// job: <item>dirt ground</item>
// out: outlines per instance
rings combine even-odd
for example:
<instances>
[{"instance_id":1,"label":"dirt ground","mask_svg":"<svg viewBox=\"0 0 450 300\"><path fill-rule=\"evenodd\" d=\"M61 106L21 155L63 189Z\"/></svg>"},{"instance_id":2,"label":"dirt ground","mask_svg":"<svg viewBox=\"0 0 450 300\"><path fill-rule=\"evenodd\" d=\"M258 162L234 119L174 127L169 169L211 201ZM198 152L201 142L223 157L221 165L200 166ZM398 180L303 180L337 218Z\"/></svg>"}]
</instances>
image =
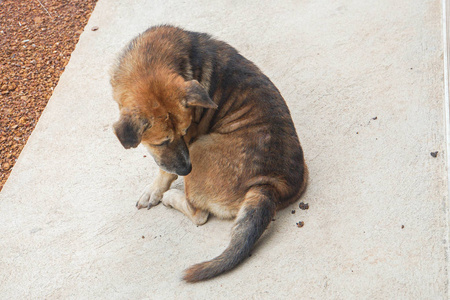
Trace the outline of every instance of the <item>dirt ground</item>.
<instances>
[{"instance_id":1,"label":"dirt ground","mask_svg":"<svg viewBox=\"0 0 450 300\"><path fill-rule=\"evenodd\" d=\"M56 85L94 8L97 0L31 0L27 1L7 0L0 0L0 102L0 190L2 189L21 151L34 128Z\"/></svg>"}]
</instances>

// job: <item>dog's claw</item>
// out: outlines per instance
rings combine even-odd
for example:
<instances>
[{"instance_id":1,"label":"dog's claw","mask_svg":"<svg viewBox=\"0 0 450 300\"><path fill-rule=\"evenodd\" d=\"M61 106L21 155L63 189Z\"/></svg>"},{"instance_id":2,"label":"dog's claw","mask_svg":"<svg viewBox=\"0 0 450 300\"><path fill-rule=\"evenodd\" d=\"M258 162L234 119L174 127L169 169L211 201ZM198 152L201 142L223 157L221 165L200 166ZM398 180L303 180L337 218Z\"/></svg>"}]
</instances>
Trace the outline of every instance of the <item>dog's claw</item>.
<instances>
[{"instance_id":1,"label":"dog's claw","mask_svg":"<svg viewBox=\"0 0 450 300\"><path fill-rule=\"evenodd\" d=\"M148 206L141 205L139 202L140 201L137 201L136 206L138 210L142 209L143 208Z\"/></svg>"}]
</instances>

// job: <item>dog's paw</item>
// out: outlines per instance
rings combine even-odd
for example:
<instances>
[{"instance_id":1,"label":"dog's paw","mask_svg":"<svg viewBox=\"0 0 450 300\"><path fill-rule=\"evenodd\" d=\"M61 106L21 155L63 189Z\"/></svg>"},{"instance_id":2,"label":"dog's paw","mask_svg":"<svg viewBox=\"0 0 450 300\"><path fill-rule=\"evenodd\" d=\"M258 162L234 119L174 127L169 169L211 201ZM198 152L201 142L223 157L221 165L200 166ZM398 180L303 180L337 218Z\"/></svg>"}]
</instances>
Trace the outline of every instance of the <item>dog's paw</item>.
<instances>
[{"instance_id":1,"label":"dog's paw","mask_svg":"<svg viewBox=\"0 0 450 300\"><path fill-rule=\"evenodd\" d=\"M180 207L180 205L186 201L185 199L185 195L183 191L176 189L170 189L164 193L163 197L161 201L164 206L171 208Z\"/></svg>"},{"instance_id":2,"label":"dog's paw","mask_svg":"<svg viewBox=\"0 0 450 300\"><path fill-rule=\"evenodd\" d=\"M165 194L164 192L163 198L161 200L162 204L166 207L171 208L173 207L173 202L172 204L173 198L173 190L168 190Z\"/></svg>"},{"instance_id":3,"label":"dog's paw","mask_svg":"<svg viewBox=\"0 0 450 300\"><path fill-rule=\"evenodd\" d=\"M176 189L171 189L164 193L162 200L161 200L164 206L171 208L179 207L183 206L181 205L186 202L186 198L184 192L180 190Z\"/></svg>"},{"instance_id":4,"label":"dog's paw","mask_svg":"<svg viewBox=\"0 0 450 300\"><path fill-rule=\"evenodd\" d=\"M151 185L148 185L145 189L141 196L139 200L137 201L136 206L139 209L143 208L147 208L149 209L154 206L155 206L160 203L162 198L163 194L158 190L153 191Z\"/></svg>"}]
</instances>

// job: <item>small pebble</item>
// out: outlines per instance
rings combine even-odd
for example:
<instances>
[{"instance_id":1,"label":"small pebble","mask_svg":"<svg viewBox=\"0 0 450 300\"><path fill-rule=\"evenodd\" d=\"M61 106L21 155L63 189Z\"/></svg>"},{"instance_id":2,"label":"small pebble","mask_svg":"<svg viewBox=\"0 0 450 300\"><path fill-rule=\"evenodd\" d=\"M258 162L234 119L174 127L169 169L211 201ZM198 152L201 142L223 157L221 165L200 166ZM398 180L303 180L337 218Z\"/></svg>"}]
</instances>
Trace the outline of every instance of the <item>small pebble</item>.
<instances>
[{"instance_id":1,"label":"small pebble","mask_svg":"<svg viewBox=\"0 0 450 300\"><path fill-rule=\"evenodd\" d=\"M90 29L93 31L96 31L100 28L98 26L94 26Z\"/></svg>"},{"instance_id":2,"label":"small pebble","mask_svg":"<svg viewBox=\"0 0 450 300\"><path fill-rule=\"evenodd\" d=\"M295 214L295 212L297 211L293 210L292 209L291 214Z\"/></svg>"},{"instance_id":3,"label":"small pebble","mask_svg":"<svg viewBox=\"0 0 450 300\"><path fill-rule=\"evenodd\" d=\"M142 236L142 239L146 238L144 237L146 236Z\"/></svg>"},{"instance_id":4,"label":"small pebble","mask_svg":"<svg viewBox=\"0 0 450 300\"><path fill-rule=\"evenodd\" d=\"M300 202L299 207L300 209L305 210L309 209L309 205L307 202L306 204L302 202Z\"/></svg>"},{"instance_id":5,"label":"small pebble","mask_svg":"<svg viewBox=\"0 0 450 300\"><path fill-rule=\"evenodd\" d=\"M436 152L431 152L430 155L435 158L437 157L438 153L438 151L434 151Z\"/></svg>"},{"instance_id":6,"label":"small pebble","mask_svg":"<svg viewBox=\"0 0 450 300\"><path fill-rule=\"evenodd\" d=\"M297 227L300 228L304 226L304 222L302 221L300 221L296 223Z\"/></svg>"}]
</instances>

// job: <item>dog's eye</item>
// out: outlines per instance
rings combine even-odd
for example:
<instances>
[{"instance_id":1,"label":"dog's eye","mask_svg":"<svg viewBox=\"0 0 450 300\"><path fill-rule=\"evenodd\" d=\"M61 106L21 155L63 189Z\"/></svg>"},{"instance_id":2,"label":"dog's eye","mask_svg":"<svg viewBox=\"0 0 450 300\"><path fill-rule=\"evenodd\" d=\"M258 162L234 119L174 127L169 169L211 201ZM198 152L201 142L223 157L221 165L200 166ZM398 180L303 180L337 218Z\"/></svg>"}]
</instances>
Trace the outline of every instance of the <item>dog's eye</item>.
<instances>
[{"instance_id":1,"label":"dog's eye","mask_svg":"<svg viewBox=\"0 0 450 300\"><path fill-rule=\"evenodd\" d=\"M170 142L170 140L168 139L163 142L159 144L155 144L152 146L164 146L169 144Z\"/></svg>"}]
</instances>

